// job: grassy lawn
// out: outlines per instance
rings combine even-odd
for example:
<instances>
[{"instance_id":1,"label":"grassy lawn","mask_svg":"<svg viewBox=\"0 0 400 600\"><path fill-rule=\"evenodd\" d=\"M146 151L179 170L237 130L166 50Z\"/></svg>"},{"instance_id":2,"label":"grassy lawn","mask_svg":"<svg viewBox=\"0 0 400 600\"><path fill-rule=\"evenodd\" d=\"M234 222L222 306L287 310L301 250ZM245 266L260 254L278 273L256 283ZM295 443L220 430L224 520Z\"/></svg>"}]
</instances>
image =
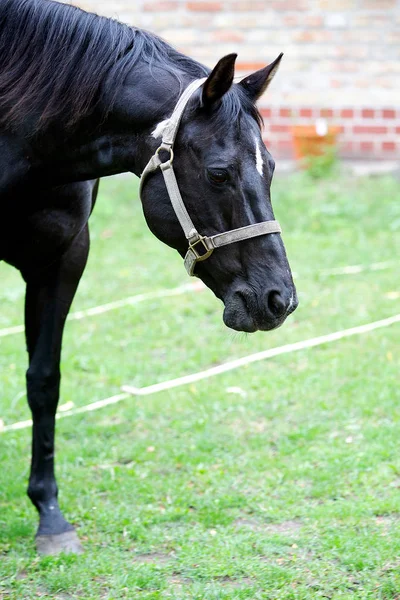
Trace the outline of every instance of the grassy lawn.
<instances>
[{"instance_id":1,"label":"grassy lawn","mask_svg":"<svg viewBox=\"0 0 400 600\"><path fill-rule=\"evenodd\" d=\"M38 520L25 494L30 458L30 430L0 434L0 599L163 599L229 600L400 599L400 463L399 324L367 334L265 361L191 385L145 397L132 397L112 407L58 421L57 472L62 507L85 544L85 555L38 559L35 554L33 538ZM353 179L344 174L313 182L305 173L276 179L273 189L275 212L283 227L288 256L295 274L301 306L280 330L246 336L228 331L222 323L222 305L206 290L146 302L68 324L64 342L62 404L73 402L75 408L118 393L123 383L141 387L196 371L251 353L384 318L400 312L399 260L400 256L400 203L398 182L390 178ZM135 179L119 178L103 182L99 202L92 220L92 256L72 310L79 310L147 291L176 287L188 281L181 259L151 236L142 218ZM0 338L0 418L6 425L29 417L24 387L25 354L23 334ZM24 289L17 272L0 263L0 329L22 323ZM326 270L342 266L374 263L390 261L386 268L349 275L331 275Z\"/></svg>"}]
</instances>

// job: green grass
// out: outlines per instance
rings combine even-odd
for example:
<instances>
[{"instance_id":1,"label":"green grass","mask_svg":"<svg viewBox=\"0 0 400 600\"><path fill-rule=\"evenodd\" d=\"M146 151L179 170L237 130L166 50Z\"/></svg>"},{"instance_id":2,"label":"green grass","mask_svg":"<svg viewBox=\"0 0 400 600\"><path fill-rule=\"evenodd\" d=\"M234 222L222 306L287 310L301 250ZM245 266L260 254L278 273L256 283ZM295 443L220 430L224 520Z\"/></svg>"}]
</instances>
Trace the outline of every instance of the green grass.
<instances>
[{"instance_id":1,"label":"green grass","mask_svg":"<svg viewBox=\"0 0 400 600\"><path fill-rule=\"evenodd\" d=\"M132 397L115 406L59 421L57 443L57 473L65 515L76 525L87 552L82 556L38 559L32 542L38 518L25 495L29 466L30 430L0 434L0 599L157 599L236 600L393 599L400 598L400 554L399 345L400 324L368 334L262 362L192 385L146 397ZM280 330L246 336L228 331L221 322L222 306L208 290L149 302L68 324L64 342L62 402L73 402L76 407L113 395L127 382L140 387L196 371L246 354L383 318L400 312L398 269L400 250L400 208L398 182L390 178L352 179L345 175L314 182L304 173L275 181L273 188L275 212L284 229L284 238L300 296L300 307ZM92 222L92 255L73 309L78 310L139 293L188 283L181 259L151 236L142 218L135 179L105 180ZM0 417L6 425L29 417L24 388L25 353L22 335L0 338ZM21 323L24 289L17 272L0 263L0 328ZM366 264L393 260L391 268L341 276L324 275L321 270L352 264Z\"/></svg>"}]
</instances>

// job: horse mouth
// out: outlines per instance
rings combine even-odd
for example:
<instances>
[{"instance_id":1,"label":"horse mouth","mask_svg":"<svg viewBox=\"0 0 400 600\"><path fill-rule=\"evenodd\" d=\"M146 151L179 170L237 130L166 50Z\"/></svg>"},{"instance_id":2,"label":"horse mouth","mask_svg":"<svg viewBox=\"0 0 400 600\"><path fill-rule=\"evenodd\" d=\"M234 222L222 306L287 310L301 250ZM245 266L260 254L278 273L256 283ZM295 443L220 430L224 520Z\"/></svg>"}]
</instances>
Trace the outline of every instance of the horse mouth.
<instances>
[{"instance_id":1,"label":"horse mouth","mask_svg":"<svg viewBox=\"0 0 400 600\"><path fill-rule=\"evenodd\" d=\"M270 331L279 328L284 322L286 317L282 319L277 319L266 321L262 323L258 322L249 313L245 313L241 311L236 311L229 308L225 307L223 315L223 320L226 326L229 328L239 332L253 333L257 331Z\"/></svg>"}]
</instances>

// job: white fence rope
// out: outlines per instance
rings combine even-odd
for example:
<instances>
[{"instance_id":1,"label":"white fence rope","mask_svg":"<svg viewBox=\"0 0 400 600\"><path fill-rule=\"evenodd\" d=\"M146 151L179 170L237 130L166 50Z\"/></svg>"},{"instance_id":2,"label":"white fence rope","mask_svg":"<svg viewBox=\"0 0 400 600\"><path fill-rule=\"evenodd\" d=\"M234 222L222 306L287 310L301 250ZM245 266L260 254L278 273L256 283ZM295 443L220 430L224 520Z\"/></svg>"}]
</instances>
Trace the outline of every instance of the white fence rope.
<instances>
[{"instance_id":1,"label":"white fence rope","mask_svg":"<svg viewBox=\"0 0 400 600\"><path fill-rule=\"evenodd\" d=\"M73 312L68 315L68 320L81 320L87 317L103 314L114 310L128 306L133 306L148 300L159 299L181 295L191 292L205 290L206 286L200 281L182 285L176 288L166 289L136 295L112 302L79 311ZM352 265L341 267L316 271L318 275L335 276L356 274L369 271L376 271L388 269L400 263L397 261L387 261L374 263L367 265ZM2 329L0 329L0 338L23 333L25 329L23 324ZM297 278L298 274L293 272L293 277Z\"/></svg>"},{"instance_id":2,"label":"white fence rope","mask_svg":"<svg viewBox=\"0 0 400 600\"><path fill-rule=\"evenodd\" d=\"M372 263L368 265L350 265L336 268L324 269L318 272L319 274L324 275L347 275L356 274L369 271L376 271L385 270L393 267L394 266L399 265L399 261L387 261L383 262Z\"/></svg>"},{"instance_id":3,"label":"white fence rope","mask_svg":"<svg viewBox=\"0 0 400 600\"><path fill-rule=\"evenodd\" d=\"M198 291L206 288L202 283L197 281L174 288L158 290L158 291L144 293L94 307L84 310L73 312L68 315L68 320L81 320L87 317L103 314L116 309L135 305L150 300L171 297L185 294L185 293ZM20 325L0 330L0 338L24 332L24 326Z\"/></svg>"},{"instance_id":4,"label":"white fence rope","mask_svg":"<svg viewBox=\"0 0 400 600\"><path fill-rule=\"evenodd\" d=\"M97 410L110 405L119 403L130 395L144 396L186 385L237 369L243 366L278 356L334 342L346 338L371 332L400 322L400 313L388 318L321 336L273 348L243 357L203 371L167 381L140 388L129 386L122 386L123 393L74 409L56 414L59 419ZM33 423L28 420L1 427L0 433L28 428Z\"/></svg>"}]
</instances>

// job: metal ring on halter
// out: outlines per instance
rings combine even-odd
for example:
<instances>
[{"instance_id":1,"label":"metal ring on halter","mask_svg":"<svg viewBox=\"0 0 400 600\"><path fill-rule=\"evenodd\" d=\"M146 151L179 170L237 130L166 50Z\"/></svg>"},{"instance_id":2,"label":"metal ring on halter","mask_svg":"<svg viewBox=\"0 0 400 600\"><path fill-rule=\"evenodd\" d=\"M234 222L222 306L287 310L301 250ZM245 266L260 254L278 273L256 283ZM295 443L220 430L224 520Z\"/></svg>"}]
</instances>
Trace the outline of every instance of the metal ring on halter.
<instances>
[{"instance_id":1,"label":"metal ring on halter","mask_svg":"<svg viewBox=\"0 0 400 600\"><path fill-rule=\"evenodd\" d=\"M159 157L160 161L161 161L160 154L161 150L169 153L169 158L166 162L160 162L160 165L159 165L161 169L166 168L170 168L174 159L174 155L173 148L165 144L161 144L157 149L155 153L155 155Z\"/></svg>"}]
</instances>

